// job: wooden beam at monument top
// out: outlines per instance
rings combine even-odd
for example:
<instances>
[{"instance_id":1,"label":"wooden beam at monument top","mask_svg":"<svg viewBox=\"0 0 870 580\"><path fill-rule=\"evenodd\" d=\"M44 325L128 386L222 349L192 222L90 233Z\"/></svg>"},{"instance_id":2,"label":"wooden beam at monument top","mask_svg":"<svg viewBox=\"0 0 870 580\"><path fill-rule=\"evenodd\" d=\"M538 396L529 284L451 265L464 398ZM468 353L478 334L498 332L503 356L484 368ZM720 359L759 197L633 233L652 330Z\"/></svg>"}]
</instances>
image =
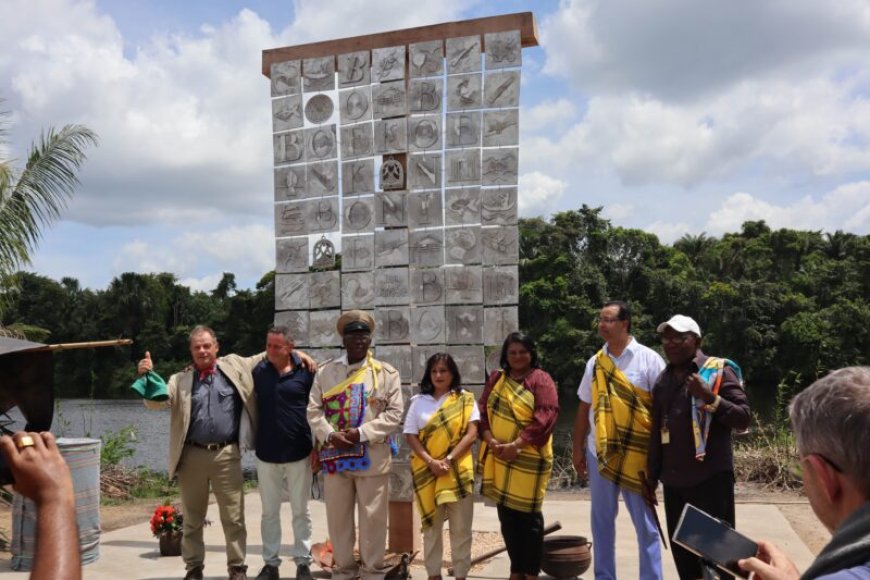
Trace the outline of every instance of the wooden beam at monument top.
<instances>
[{"instance_id":1,"label":"wooden beam at monument top","mask_svg":"<svg viewBox=\"0 0 870 580\"><path fill-rule=\"evenodd\" d=\"M263 50L262 57L262 71L265 76L270 78L271 64L292 60L337 55L356 51L404 45L415 43L514 30L520 30L522 47L538 46L536 26L533 12L523 12L404 29L286 47Z\"/></svg>"}]
</instances>

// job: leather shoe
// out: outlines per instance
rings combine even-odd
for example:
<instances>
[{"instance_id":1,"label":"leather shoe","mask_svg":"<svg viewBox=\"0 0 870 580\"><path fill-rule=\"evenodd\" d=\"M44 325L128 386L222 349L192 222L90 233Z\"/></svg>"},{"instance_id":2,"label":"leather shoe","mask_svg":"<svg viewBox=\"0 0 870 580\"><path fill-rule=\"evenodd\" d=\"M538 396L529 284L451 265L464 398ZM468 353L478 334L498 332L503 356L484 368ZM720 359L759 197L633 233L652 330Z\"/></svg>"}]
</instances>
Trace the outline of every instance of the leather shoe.
<instances>
[{"instance_id":1,"label":"leather shoe","mask_svg":"<svg viewBox=\"0 0 870 580\"><path fill-rule=\"evenodd\" d=\"M265 564L257 576L255 580L280 580L279 574L279 570L277 566Z\"/></svg>"},{"instance_id":2,"label":"leather shoe","mask_svg":"<svg viewBox=\"0 0 870 580\"><path fill-rule=\"evenodd\" d=\"M247 566L231 566L228 570L229 574L228 576L228 580L247 580L246 569L247 571Z\"/></svg>"},{"instance_id":3,"label":"leather shoe","mask_svg":"<svg viewBox=\"0 0 870 580\"><path fill-rule=\"evenodd\" d=\"M313 578L310 570L310 566L306 564L298 564L296 572L296 580L312 580Z\"/></svg>"},{"instance_id":4,"label":"leather shoe","mask_svg":"<svg viewBox=\"0 0 870 580\"><path fill-rule=\"evenodd\" d=\"M191 569L187 571L186 575L184 576L184 580L203 580L203 567L199 566Z\"/></svg>"}]
</instances>

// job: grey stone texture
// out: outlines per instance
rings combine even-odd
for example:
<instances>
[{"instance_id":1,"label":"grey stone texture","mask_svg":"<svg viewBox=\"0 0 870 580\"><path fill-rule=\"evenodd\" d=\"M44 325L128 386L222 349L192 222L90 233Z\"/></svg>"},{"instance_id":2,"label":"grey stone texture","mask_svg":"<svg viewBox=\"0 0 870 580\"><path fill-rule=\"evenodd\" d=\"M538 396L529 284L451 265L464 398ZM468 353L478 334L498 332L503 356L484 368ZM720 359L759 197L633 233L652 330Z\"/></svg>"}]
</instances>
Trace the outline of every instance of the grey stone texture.
<instances>
[{"instance_id":1,"label":"grey stone texture","mask_svg":"<svg viewBox=\"0 0 870 580\"><path fill-rule=\"evenodd\" d=\"M337 195L338 191L338 160L331 160L329 161L317 162L307 164L306 171L308 194L308 198L317 198Z\"/></svg>"},{"instance_id":2,"label":"grey stone texture","mask_svg":"<svg viewBox=\"0 0 870 580\"><path fill-rule=\"evenodd\" d=\"M304 123L302 108L302 98L301 94L297 94L279 98L272 101L272 112L273 132L280 132L302 127Z\"/></svg>"},{"instance_id":3,"label":"grey stone texture","mask_svg":"<svg viewBox=\"0 0 870 580\"><path fill-rule=\"evenodd\" d=\"M336 158L338 153L336 134L336 126L332 124L305 129L305 156L307 161L318 161Z\"/></svg>"},{"instance_id":4,"label":"grey stone texture","mask_svg":"<svg viewBox=\"0 0 870 580\"><path fill-rule=\"evenodd\" d=\"M464 187L456 189L447 189L445 192L445 222L447 226L479 224L481 220L480 203L480 187Z\"/></svg>"},{"instance_id":5,"label":"grey stone texture","mask_svg":"<svg viewBox=\"0 0 870 580\"><path fill-rule=\"evenodd\" d=\"M445 318L445 310L443 306L425 306L425 307L410 308L411 335L411 339L414 344L437 344L442 343L446 340L447 334L447 326Z\"/></svg>"},{"instance_id":6,"label":"grey stone texture","mask_svg":"<svg viewBox=\"0 0 870 580\"><path fill-rule=\"evenodd\" d=\"M494 147L517 146L519 143L519 116L518 109L506 109L502 110L485 111L483 118L483 126L482 130L484 147Z\"/></svg>"},{"instance_id":7,"label":"grey stone texture","mask_svg":"<svg viewBox=\"0 0 870 580\"><path fill-rule=\"evenodd\" d=\"M440 188L442 184L442 156L440 152L434 153L414 154L410 156L408 172L408 179L409 189L423 190Z\"/></svg>"},{"instance_id":8,"label":"grey stone texture","mask_svg":"<svg viewBox=\"0 0 870 580\"><path fill-rule=\"evenodd\" d=\"M302 66L303 90L306 92L329 91L335 89L335 56L321 57L304 59Z\"/></svg>"},{"instance_id":9,"label":"grey stone texture","mask_svg":"<svg viewBox=\"0 0 870 580\"><path fill-rule=\"evenodd\" d=\"M410 81L408 97L408 110L412 113L429 113L440 114L442 110L442 106L444 95L444 84L442 79L415 79Z\"/></svg>"},{"instance_id":10,"label":"grey stone texture","mask_svg":"<svg viewBox=\"0 0 870 580\"><path fill-rule=\"evenodd\" d=\"M358 235L342 236L342 271L360 271L371 270L374 266L374 257L375 253L374 244L374 234Z\"/></svg>"},{"instance_id":11,"label":"grey stone texture","mask_svg":"<svg viewBox=\"0 0 870 580\"><path fill-rule=\"evenodd\" d=\"M446 114L445 141L447 148L454 148L477 147L481 145L481 111L461 111Z\"/></svg>"},{"instance_id":12,"label":"grey stone texture","mask_svg":"<svg viewBox=\"0 0 870 580\"><path fill-rule=\"evenodd\" d=\"M360 272L343 273L341 279L341 291L342 301L341 306L343 310L357 309L366 310L374 309L375 303L374 271L366 271Z\"/></svg>"},{"instance_id":13,"label":"grey stone texture","mask_svg":"<svg viewBox=\"0 0 870 580\"><path fill-rule=\"evenodd\" d=\"M378 154L397 153L406 152L408 148L407 129L407 119L403 117L393 119L379 120L374 122L374 151Z\"/></svg>"},{"instance_id":14,"label":"grey stone texture","mask_svg":"<svg viewBox=\"0 0 870 580\"><path fill-rule=\"evenodd\" d=\"M468 185L476 184L480 182L481 174L481 156L480 149L476 148L469 149L449 150L446 153L446 176L447 186Z\"/></svg>"},{"instance_id":15,"label":"grey stone texture","mask_svg":"<svg viewBox=\"0 0 870 580\"><path fill-rule=\"evenodd\" d=\"M275 290L276 310L301 310L309 308L309 291L308 278L307 274L276 274L275 281Z\"/></svg>"},{"instance_id":16,"label":"grey stone texture","mask_svg":"<svg viewBox=\"0 0 870 580\"><path fill-rule=\"evenodd\" d=\"M307 272L309 265L309 245L308 236L302 237L276 239L276 273L294 273Z\"/></svg>"},{"instance_id":17,"label":"grey stone texture","mask_svg":"<svg viewBox=\"0 0 870 580\"><path fill-rule=\"evenodd\" d=\"M371 76L373 81L381 82L399 80L404 79L405 75L406 51L406 46L398 46L374 49L372 52L372 57Z\"/></svg>"},{"instance_id":18,"label":"grey stone texture","mask_svg":"<svg viewBox=\"0 0 870 580\"><path fill-rule=\"evenodd\" d=\"M482 306L466 305L460 306L446 306L447 332L447 340L448 344L483 344L484 310Z\"/></svg>"},{"instance_id":19,"label":"grey stone texture","mask_svg":"<svg viewBox=\"0 0 870 580\"><path fill-rule=\"evenodd\" d=\"M275 204L275 229L277 237L288 237L308 234L307 215L307 201Z\"/></svg>"},{"instance_id":20,"label":"grey stone texture","mask_svg":"<svg viewBox=\"0 0 870 580\"><path fill-rule=\"evenodd\" d=\"M363 86L350 89L343 90L339 92L339 118L341 124L348 124L372 120L371 86Z\"/></svg>"},{"instance_id":21,"label":"grey stone texture","mask_svg":"<svg viewBox=\"0 0 870 580\"><path fill-rule=\"evenodd\" d=\"M379 119L401 116L407 114L407 98L405 85L404 81L391 81L372 86L372 94L373 114L374 118Z\"/></svg>"},{"instance_id":22,"label":"grey stone texture","mask_svg":"<svg viewBox=\"0 0 870 580\"><path fill-rule=\"evenodd\" d=\"M342 163L342 194L346 196L350 195L371 194L374 190L374 159L360 159Z\"/></svg>"},{"instance_id":23,"label":"grey stone texture","mask_svg":"<svg viewBox=\"0 0 870 580\"><path fill-rule=\"evenodd\" d=\"M492 185L517 185L518 163L519 148L502 148L500 149L484 149L482 155L482 177L481 182L483 186Z\"/></svg>"},{"instance_id":24,"label":"grey stone texture","mask_svg":"<svg viewBox=\"0 0 870 580\"><path fill-rule=\"evenodd\" d=\"M301 64L300 60L292 60L272 64L270 68L271 90L271 95L274 97L284 95L290 95L301 94Z\"/></svg>"},{"instance_id":25,"label":"grey stone texture","mask_svg":"<svg viewBox=\"0 0 870 580\"><path fill-rule=\"evenodd\" d=\"M486 33L484 36L484 43L486 54L485 62L487 70L510 67L519 67L522 63L522 48L520 30L507 31L494 33Z\"/></svg>"},{"instance_id":26,"label":"grey stone texture","mask_svg":"<svg viewBox=\"0 0 870 580\"><path fill-rule=\"evenodd\" d=\"M273 138L274 163L277 165L287 163L297 163L305 161L305 141L304 130L302 129L276 135Z\"/></svg>"},{"instance_id":27,"label":"grey stone texture","mask_svg":"<svg viewBox=\"0 0 870 580\"><path fill-rule=\"evenodd\" d=\"M440 151L441 147L441 136L442 132L440 115L424 115L412 117L408 120L408 132L409 150L413 152L437 150Z\"/></svg>"},{"instance_id":28,"label":"grey stone texture","mask_svg":"<svg viewBox=\"0 0 870 580\"><path fill-rule=\"evenodd\" d=\"M342 308L341 295L340 272L336 271L316 272L309 274L309 300L311 309Z\"/></svg>"},{"instance_id":29,"label":"grey stone texture","mask_svg":"<svg viewBox=\"0 0 870 580\"><path fill-rule=\"evenodd\" d=\"M283 325L288 327L294 339L294 344L298 346L308 345L309 335L308 329L309 325L309 312L306 310L297 310L295 311L276 311L274 321L276 325Z\"/></svg>"},{"instance_id":30,"label":"grey stone texture","mask_svg":"<svg viewBox=\"0 0 870 580\"><path fill-rule=\"evenodd\" d=\"M402 383L410 383L412 376L412 354L410 345L380 345L375 350L375 357L379 360L386 362L394 367L399 373Z\"/></svg>"},{"instance_id":31,"label":"grey stone texture","mask_svg":"<svg viewBox=\"0 0 870 580\"><path fill-rule=\"evenodd\" d=\"M421 77L438 76L443 73L444 43L442 40L437 40L418 43L413 43L409 46L410 58L409 66L411 78Z\"/></svg>"},{"instance_id":32,"label":"grey stone texture","mask_svg":"<svg viewBox=\"0 0 870 580\"><path fill-rule=\"evenodd\" d=\"M312 124L322 124L328 121L332 116L335 109L335 105L330 97L325 94L315 94L308 99L304 109L305 118Z\"/></svg>"},{"instance_id":33,"label":"grey stone texture","mask_svg":"<svg viewBox=\"0 0 870 580\"><path fill-rule=\"evenodd\" d=\"M443 225L442 204L441 192L437 190L432 190L428 191L418 191L412 192L406 196L407 208L407 222L409 227L413 229L428 228L437 227Z\"/></svg>"},{"instance_id":34,"label":"grey stone texture","mask_svg":"<svg viewBox=\"0 0 870 580\"><path fill-rule=\"evenodd\" d=\"M300 200L306 197L307 184L306 183L306 167L304 164L278 167L274 171L274 197L276 202L281 201Z\"/></svg>"},{"instance_id":35,"label":"grey stone texture","mask_svg":"<svg viewBox=\"0 0 870 580\"><path fill-rule=\"evenodd\" d=\"M374 146L373 124L366 122L357 124L344 126L341 129L341 145L340 149L343 160L353 159L372 155Z\"/></svg>"},{"instance_id":36,"label":"grey stone texture","mask_svg":"<svg viewBox=\"0 0 870 580\"><path fill-rule=\"evenodd\" d=\"M484 267L483 277L484 285L484 305L493 305L518 304L518 271L517 266Z\"/></svg>"},{"instance_id":37,"label":"grey stone texture","mask_svg":"<svg viewBox=\"0 0 870 580\"><path fill-rule=\"evenodd\" d=\"M476 72L481 70L481 48L479 35L454 38L447 38L446 43L447 73L450 74Z\"/></svg>"},{"instance_id":38,"label":"grey stone texture","mask_svg":"<svg viewBox=\"0 0 870 580\"><path fill-rule=\"evenodd\" d=\"M336 323L341 314L341 310L337 309L335 310L329 310L311 311L309 314L309 344L313 347L333 347L340 346L341 340L336 330Z\"/></svg>"},{"instance_id":39,"label":"grey stone texture","mask_svg":"<svg viewBox=\"0 0 870 580\"><path fill-rule=\"evenodd\" d=\"M480 264L482 259L481 242L481 234L479 226L466 226L457 228L449 228L445 230L445 242L446 248L445 263L450 264Z\"/></svg>"},{"instance_id":40,"label":"grey stone texture","mask_svg":"<svg viewBox=\"0 0 870 580\"><path fill-rule=\"evenodd\" d=\"M442 230L433 230L423 230L411 232L409 236L409 261L411 265L418 268L433 267L444 265L444 235Z\"/></svg>"},{"instance_id":41,"label":"grey stone texture","mask_svg":"<svg viewBox=\"0 0 870 580\"><path fill-rule=\"evenodd\" d=\"M368 50L347 53L338 55L337 59L338 65L338 83L339 87L350 87L370 84L371 80L371 56Z\"/></svg>"},{"instance_id":42,"label":"grey stone texture","mask_svg":"<svg viewBox=\"0 0 870 580\"><path fill-rule=\"evenodd\" d=\"M483 249L483 260L484 264L505 265L518 264L518 228L515 226L499 226L497 227L486 227L481 229L481 241Z\"/></svg>"},{"instance_id":43,"label":"grey stone texture","mask_svg":"<svg viewBox=\"0 0 870 580\"><path fill-rule=\"evenodd\" d=\"M374 316L376 322L375 337L378 345L389 344L406 344L410 342L410 325L409 308L406 306L376 307Z\"/></svg>"},{"instance_id":44,"label":"grey stone texture","mask_svg":"<svg viewBox=\"0 0 870 580\"><path fill-rule=\"evenodd\" d=\"M374 280L375 288L375 302L376 306L396 305L407 305L410 301L409 274L409 269L405 267L399 267L397 268L383 268L375 270Z\"/></svg>"},{"instance_id":45,"label":"grey stone texture","mask_svg":"<svg viewBox=\"0 0 870 580\"><path fill-rule=\"evenodd\" d=\"M484 363L484 350L483 346L448 346L447 352L455 359L464 385L478 385L484 383L486 379Z\"/></svg>"},{"instance_id":46,"label":"grey stone texture","mask_svg":"<svg viewBox=\"0 0 870 580\"><path fill-rule=\"evenodd\" d=\"M484 342L486 345L501 346L509 333L519 331L518 312L517 306L509 306L507 307L484 308Z\"/></svg>"},{"instance_id":47,"label":"grey stone texture","mask_svg":"<svg viewBox=\"0 0 870 580\"><path fill-rule=\"evenodd\" d=\"M445 282L447 290L446 299L446 304L479 304L483 302L483 275L481 266L466 266L462 267L453 267L444 269L445 275Z\"/></svg>"},{"instance_id":48,"label":"grey stone texture","mask_svg":"<svg viewBox=\"0 0 870 580\"><path fill-rule=\"evenodd\" d=\"M518 223L518 212L517 187L499 187L497 188L484 188L481 193L481 225L514 225Z\"/></svg>"},{"instance_id":49,"label":"grey stone texture","mask_svg":"<svg viewBox=\"0 0 870 580\"><path fill-rule=\"evenodd\" d=\"M370 196L354 197L344 199L343 206L343 231L347 233L369 233L374 231L375 220L374 201L374 197Z\"/></svg>"},{"instance_id":50,"label":"grey stone texture","mask_svg":"<svg viewBox=\"0 0 870 580\"><path fill-rule=\"evenodd\" d=\"M337 196L308 201L308 225L309 233L326 233L339 231L340 227L340 217L338 200Z\"/></svg>"},{"instance_id":51,"label":"grey stone texture","mask_svg":"<svg viewBox=\"0 0 870 580\"><path fill-rule=\"evenodd\" d=\"M410 292L412 305L420 306L444 304L446 295L445 273L443 268L432 268L428 269L412 269L410 273Z\"/></svg>"},{"instance_id":52,"label":"grey stone texture","mask_svg":"<svg viewBox=\"0 0 870 580\"><path fill-rule=\"evenodd\" d=\"M376 218L376 225L380 227L402 227L407 226L407 192L391 192L376 193L374 198L375 202Z\"/></svg>"},{"instance_id":53,"label":"grey stone texture","mask_svg":"<svg viewBox=\"0 0 870 580\"><path fill-rule=\"evenodd\" d=\"M448 77L447 100L447 111L454 111L472 109L480 109L482 105L482 79L479 73L452 76Z\"/></svg>"},{"instance_id":54,"label":"grey stone texture","mask_svg":"<svg viewBox=\"0 0 870 580\"><path fill-rule=\"evenodd\" d=\"M504 71L502 72L494 72L486 74L484 80L484 96L483 103L485 108L495 108L518 107L520 94L520 71Z\"/></svg>"}]
</instances>

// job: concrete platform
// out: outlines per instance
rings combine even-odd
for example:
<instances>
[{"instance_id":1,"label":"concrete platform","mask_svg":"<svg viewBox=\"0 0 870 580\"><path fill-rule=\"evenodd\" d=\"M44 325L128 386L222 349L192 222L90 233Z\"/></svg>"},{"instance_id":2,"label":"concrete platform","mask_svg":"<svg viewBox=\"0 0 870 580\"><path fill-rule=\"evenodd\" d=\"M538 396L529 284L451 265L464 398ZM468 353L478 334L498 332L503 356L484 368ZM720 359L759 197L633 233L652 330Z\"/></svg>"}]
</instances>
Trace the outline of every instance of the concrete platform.
<instances>
[{"instance_id":1,"label":"concrete platform","mask_svg":"<svg viewBox=\"0 0 870 580\"><path fill-rule=\"evenodd\" d=\"M184 578L184 568L180 557L160 557L156 539L151 536L148 522L143 519L143 523L103 534L100 549L100 559L84 568L84 579L91 580L172 580ZM752 538L763 538L778 544L795 562L802 571L812 562L813 556L774 504L737 504L738 530ZM544 501L545 524L559 520L564 529L558 533L581 535L591 539L589 524L590 504L588 500L560 500ZM617 519L617 570L619 578L629 579L638 578L637 547L631 522L625 509L621 509ZM215 523L205 530L206 556L205 577L209 580L226 579L226 561L223 537L216 505L212 504L207 517ZM260 526L261 507L258 493L254 491L246 495L246 520L248 524L248 555L249 577L253 580L262 565ZM505 553L489 561L485 567L468 575L472 578L508 578L510 565ZM495 508L475 503L474 530L499 532L499 524ZM314 542L321 541L327 537L325 506L322 501L311 501ZM7 560L0 563L0 577L11 580L29 578L29 573L12 571ZM282 523L285 531L284 544L293 539L289 505L282 508ZM664 551L665 579L674 580L678 578L670 553ZM295 578L295 567L292 561L285 560L280 567L281 578ZM414 578L426 580L426 571L418 567L413 574ZM660 520L664 522L663 507L659 505ZM592 579L591 569L583 578Z\"/></svg>"}]
</instances>

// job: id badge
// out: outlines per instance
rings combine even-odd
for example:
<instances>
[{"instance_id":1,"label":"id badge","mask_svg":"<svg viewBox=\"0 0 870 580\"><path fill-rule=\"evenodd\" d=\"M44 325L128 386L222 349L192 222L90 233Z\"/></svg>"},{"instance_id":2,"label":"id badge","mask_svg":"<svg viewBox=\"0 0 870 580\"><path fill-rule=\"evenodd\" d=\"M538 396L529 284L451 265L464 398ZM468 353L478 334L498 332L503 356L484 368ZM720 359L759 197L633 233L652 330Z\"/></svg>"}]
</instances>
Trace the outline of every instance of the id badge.
<instances>
[{"instance_id":1,"label":"id badge","mask_svg":"<svg viewBox=\"0 0 870 580\"><path fill-rule=\"evenodd\" d=\"M661 444L666 445L670 443L670 436L669 429L665 428L662 428L661 433Z\"/></svg>"}]
</instances>

